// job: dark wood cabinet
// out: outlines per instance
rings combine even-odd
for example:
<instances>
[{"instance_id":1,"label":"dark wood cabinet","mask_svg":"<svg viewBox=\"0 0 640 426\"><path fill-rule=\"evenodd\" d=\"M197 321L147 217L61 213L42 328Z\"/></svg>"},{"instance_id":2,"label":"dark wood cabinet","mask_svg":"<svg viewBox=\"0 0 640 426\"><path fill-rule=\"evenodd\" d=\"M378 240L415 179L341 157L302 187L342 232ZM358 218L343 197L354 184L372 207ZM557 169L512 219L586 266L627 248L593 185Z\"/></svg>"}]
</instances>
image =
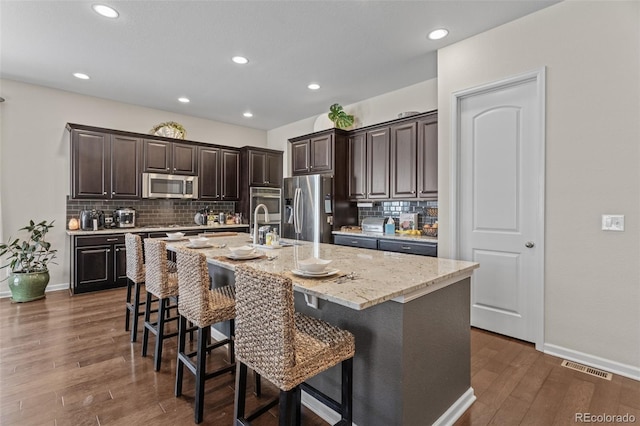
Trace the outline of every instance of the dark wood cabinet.
<instances>
[{"instance_id":1,"label":"dark wood cabinet","mask_svg":"<svg viewBox=\"0 0 640 426\"><path fill-rule=\"evenodd\" d=\"M76 236L72 244L74 249L72 263L72 292L75 294L126 286L126 251L124 243L124 234L107 234L99 236Z\"/></svg>"},{"instance_id":2,"label":"dark wood cabinet","mask_svg":"<svg viewBox=\"0 0 640 426\"><path fill-rule=\"evenodd\" d=\"M390 126L391 140L390 174L391 194L391 198L408 199L417 197L417 122L406 122L396 125Z\"/></svg>"},{"instance_id":3,"label":"dark wood cabinet","mask_svg":"<svg viewBox=\"0 0 640 426\"><path fill-rule=\"evenodd\" d=\"M367 178L366 133L361 131L350 136L348 140L349 180L349 186L348 197L352 199L363 199L367 198Z\"/></svg>"},{"instance_id":4,"label":"dark wood cabinet","mask_svg":"<svg viewBox=\"0 0 640 426\"><path fill-rule=\"evenodd\" d=\"M240 194L240 154L239 150L221 149L220 156L221 154L221 194L220 196L222 201L238 201Z\"/></svg>"},{"instance_id":5,"label":"dark wood cabinet","mask_svg":"<svg viewBox=\"0 0 640 426\"><path fill-rule=\"evenodd\" d=\"M69 126L71 134L71 161L72 165L71 178L71 199L131 199L140 198L140 139L101 132L74 128Z\"/></svg>"},{"instance_id":6,"label":"dark wood cabinet","mask_svg":"<svg viewBox=\"0 0 640 426\"><path fill-rule=\"evenodd\" d=\"M329 129L329 130L318 132L314 134L292 139L290 139L291 144L292 164L292 175L315 174L329 174L335 172L336 168L336 144L347 144L348 133L339 129Z\"/></svg>"},{"instance_id":7,"label":"dark wood cabinet","mask_svg":"<svg viewBox=\"0 0 640 426\"><path fill-rule=\"evenodd\" d=\"M368 131L366 135L367 141L367 198L372 199L388 199L390 194L389 188L390 186L389 160L390 148L390 132L388 127Z\"/></svg>"},{"instance_id":8,"label":"dark wood cabinet","mask_svg":"<svg viewBox=\"0 0 640 426\"><path fill-rule=\"evenodd\" d=\"M197 146L190 144L156 140L144 139L144 171L151 173L163 173L187 175L193 175L197 174Z\"/></svg>"},{"instance_id":9,"label":"dark wood cabinet","mask_svg":"<svg viewBox=\"0 0 640 426\"><path fill-rule=\"evenodd\" d=\"M437 114L433 114L426 118L418 121L418 139L417 156L418 162L417 185L418 197L425 199L437 199L438 193L438 139Z\"/></svg>"},{"instance_id":10,"label":"dark wood cabinet","mask_svg":"<svg viewBox=\"0 0 640 426\"><path fill-rule=\"evenodd\" d=\"M281 187L283 174L282 165L282 152L277 151L254 149L243 149L243 167L247 176L247 181L249 186L254 186Z\"/></svg>"},{"instance_id":11,"label":"dark wood cabinet","mask_svg":"<svg viewBox=\"0 0 640 426\"><path fill-rule=\"evenodd\" d=\"M199 200L221 200L221 182L222 178L221 173L221 150L217 148L200 147L199 150Z\"/></svg>"}]
</instances>

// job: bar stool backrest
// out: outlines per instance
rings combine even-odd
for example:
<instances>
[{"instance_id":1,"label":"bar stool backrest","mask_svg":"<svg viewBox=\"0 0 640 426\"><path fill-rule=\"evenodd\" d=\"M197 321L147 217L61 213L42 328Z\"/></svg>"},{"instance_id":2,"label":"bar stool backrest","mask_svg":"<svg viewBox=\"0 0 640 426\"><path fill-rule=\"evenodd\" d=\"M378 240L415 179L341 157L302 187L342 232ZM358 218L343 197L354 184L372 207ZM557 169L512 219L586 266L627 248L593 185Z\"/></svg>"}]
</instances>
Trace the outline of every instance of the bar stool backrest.
<instances>
[{"instance_id":1,"label":"bar stool backrest","mask_svg":"<svg viewBox=\"0 0 640 426\"><path fill-rule=\"evenodd\" d=\"M126 276L132 281L136 283L143 283L145 280L145 271L143 257L142 240L140 236L129 233L125 234L126 262Z\"/></svg>"},{"instance_id":2,"label":"bar stool backrest","mask_svg":"<svg viewBox=\"0 0 640 426\"><path fill-rule=\"evenodd\" d=\"M176 256L178 272L178 283L180 296L178 300L178 310L180 314L199 327L204 327L209 325L208 313L211 295L209 276L205 255L190 250L178 249Z\"/></svg>"},{"instance_id":3,"label":"bar stool backrest","mask_svg":"<svg viewBox=\"0 0 640 426\"><path fill-rule=\"evenodd\" d=\"M169 277L166 244L164 241L153 239L145 239L144 243L145 263L146 275L145 284L147 291L160 298L165 298L174 295L169 283Z\"/></svg>"},{"instance_id":4,"label":"bar stool backrest","mask_svg":"<svg viewBox=\"0 0 640 426\"><path fill-rule=\"evenodd\" d=\"M292 281L284 276L263 272L239 264L235 270L236 307L235 338L236 357L276 384L287 381L287 374L295 364L294 338L295 334L294 298Z\"/></svg>"}]
</instances>

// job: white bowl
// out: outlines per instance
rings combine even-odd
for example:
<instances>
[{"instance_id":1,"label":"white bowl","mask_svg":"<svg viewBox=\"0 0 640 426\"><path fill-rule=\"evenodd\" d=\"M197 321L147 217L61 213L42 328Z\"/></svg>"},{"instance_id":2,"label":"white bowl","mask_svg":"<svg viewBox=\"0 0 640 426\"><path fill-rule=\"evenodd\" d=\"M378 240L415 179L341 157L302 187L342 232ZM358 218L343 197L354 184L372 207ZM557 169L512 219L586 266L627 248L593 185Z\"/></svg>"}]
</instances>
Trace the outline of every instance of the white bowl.
<instances>
[{"instance_id":1,"label":"white bowl","mask_svg":"<svg viewBox=\"0 0 640 426\"><path fill-rule=\"evenodd\" d=\"M188 240L192 243L190 244L197 247L199 246L202 246L207 245L207 244L209 240L205 237L200 237L196 238L191 238Z\"/></svg>"},{"instance_id":2,"label":"white bowl","mask_svg":"<svg viewBox=\"0 0 640 426\"><path fill-rule=\"evenodd\" d=\"M173 240L177 240L183 238L185 234L181 232L176 232L172 233L166 233L168 239Z\"/></svg>"},{"instance_id":3,"label":"white bowl","mask_svg":"<svg viewBox=\"0 0 640 426\"><path fill-rule=\"evenodd\" d=\"M307 272L318 273L323 272L328 265L333 261L331 260L325 260L317 258L310 258L298 261L298 268L303 271Z\"/></svg>"},{"instance_id":4,"label":"white bowl","mask_svg":"<svg viewBox=\"0 0 640 426\"><path fill-rule=\"evenodd\" d=\"M240 246L238 247L229 247L229 250L236 256L243 256L251 254L254 250L254 247L250 246Z\"/></svg>"}]
</instances>

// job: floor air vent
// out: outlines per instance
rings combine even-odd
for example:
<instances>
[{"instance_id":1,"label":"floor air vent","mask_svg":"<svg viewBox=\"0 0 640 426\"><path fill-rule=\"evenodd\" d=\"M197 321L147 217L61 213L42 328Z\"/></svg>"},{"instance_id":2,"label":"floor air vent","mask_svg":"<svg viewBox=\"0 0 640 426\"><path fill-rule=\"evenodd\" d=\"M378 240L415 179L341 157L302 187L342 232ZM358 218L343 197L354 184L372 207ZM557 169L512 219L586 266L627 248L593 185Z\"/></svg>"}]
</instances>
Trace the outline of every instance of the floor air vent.
<instances>
[{"instance_id":1,"label":"floor air vent","mask_svg":"<svg viewBox=\"0 0 640 426\"><path fill-rule=\"evenodd\" d=\"M572 369L578 371L607 380L612 380L613 375L611 373L591 367L567 360L562 360L561 366Z\"/></svg>"}]
</instances>

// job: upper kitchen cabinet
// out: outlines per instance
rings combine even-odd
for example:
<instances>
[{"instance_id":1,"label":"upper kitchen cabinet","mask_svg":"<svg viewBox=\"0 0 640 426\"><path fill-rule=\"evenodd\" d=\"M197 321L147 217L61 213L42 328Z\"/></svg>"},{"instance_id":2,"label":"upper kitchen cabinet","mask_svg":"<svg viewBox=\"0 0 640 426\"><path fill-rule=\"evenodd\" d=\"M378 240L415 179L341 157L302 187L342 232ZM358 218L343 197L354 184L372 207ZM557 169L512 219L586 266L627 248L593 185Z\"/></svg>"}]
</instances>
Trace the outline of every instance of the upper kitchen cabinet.
<instances>
[{"instance_id":1,"label":"upper kitchen cabinet","mask_svg":"<svg viewBox=\"0 0 640 426\"><path fill-rule=\"evenodd\" d=\"M389 192L390 184L389 162L390 148L390 131L388 127L381 128L366 132L367 167L366 178L367 186L367 198L372 199L389 199L390 190Z\"/></svg>"},{"instance_id":2,"label":"upper kitchen cabinet","mask_svg":"<svg viewBox=\"0 0 640 426\"><path fill-rule=\"evenodd\" d=\"M366 132L358 132L351 135L348 140L349 177L348 197L352 199L363 199L367 198L367 174L366 139L367 137Z\"/></svg>"},{"instance_id":3,"label":"upper kitchen cabinet","mask_svg":"<svg viewBox=\"0 0 640 426\"><path fill-rule=\"evenodd\" d=\"M405 123L390 126L391 140L390 175L391 191L391 198L402 199L413 198L417 198L417 151L418 141L417 134L418 126L416 122L403 122Z\"/></svg>"},{"instance_id":4,"label":"upper kitchen cabinet","mask_svg":"<svg viewBox=\"0 0 640 426\"><path fill-rule=\"evenodd\" d=\"M197 145L159 140L144 139L144 172L186 175L193 175L197 174Z\"/></svg>"},{"instance_id":5,"label":"upper kitchen cabinet","mask_svg":"<svg viewBox=\"0 0 640 426\"><path fill-rule=\"evenodd\" d=\"M418 120L418 149L417 154L418 162L417 185L418 197L425 199L437 199L438 195L438 142L437 113L433 113L423 119Z\"/></svg>"},{"instance_id":6,"label":"upper kitchen cabinet","mask_svg":"<svg viewBox=\"0 0 640 426\"><path fill-rule=\"evenodd\" d=\"M70 131L71 145L71 199L133 199L140 198L140 183L141 173L140 160L141 142L139 138L108 133L82 126L68 124L66 128Z\"/></svg>"},{"instance_id":7,"label":"upper kitchen cabinet","mask_svg":"<svg viewBox=\"0 0 640 426\"><path fill-rule=\"evenodd\" d=\"M283 152L279 151L250 147L246 147L242 149L242 169L246 175L246 180L243 179L243 186L248 186L275 187L280 188L282 184L283 172Z\"/></svg>"},{"instance_id":8,"label":"upper kitchen cabinet","mask_svg":"<svg viewBox=\"0 0 640 426\"><path fill-rule=\"evenodd\" d=\"M240 151L238 150L224 148L220 150L221 162L220 161L221 169L221 190L220 199L223 201L237 201L240 196Z\"/></svg>"},{"instance_id":9,"label":"upper kitchen cabinet","mask_svg":"<svg viewBox=\"0 0 640 426\"><path fill-rule=\"evenodd\" d=\"M220 162L221 154L219 148L211 147L199 147L198 155L199 165L199 177L198 181L199 193L198 199L202 200L221 200L221 166Z\"/></svg>"},{"instance_id":10,"label":"upper kitchen cabinet","mask_svg":"<svg viewBox=\"0 0 640 426\"><path fill-rule=\"evenodd\" d=\"M308 135L290 139L292 159L292 175L314 174L318 173L323 174L331 174L335 173L336 163L336 149L340 149L347 144L348 132L335 128Z\"/></svg>"}]
</instances>

